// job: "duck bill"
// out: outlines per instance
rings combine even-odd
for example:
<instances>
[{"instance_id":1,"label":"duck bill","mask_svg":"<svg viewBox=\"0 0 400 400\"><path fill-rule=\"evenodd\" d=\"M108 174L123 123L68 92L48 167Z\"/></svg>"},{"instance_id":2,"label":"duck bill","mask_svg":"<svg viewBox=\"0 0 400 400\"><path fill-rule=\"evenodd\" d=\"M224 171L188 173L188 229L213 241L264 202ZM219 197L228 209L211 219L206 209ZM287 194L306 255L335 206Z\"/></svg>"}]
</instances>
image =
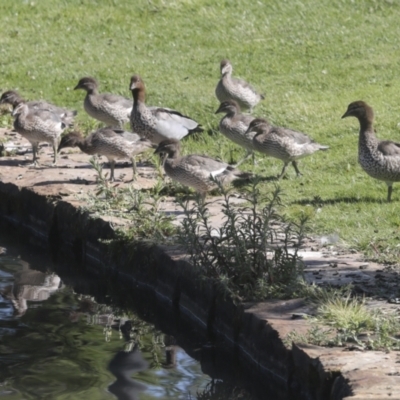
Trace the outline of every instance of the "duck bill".
<instances>
[{"instance_id":1,"label":"duck bill","mask_svg":"<svg viewBox=\"0 0 400 400\"><path fill-rule=\"evenodd\" d=\"M221 104L219 107L215 112L215 114L221 113L223 110L220 108L222 108Z\"/></svg>"},{"instance_id":2,"label":"duck bill","mask_svg":"<svg viewBox=\"0 0 400 400\"><path fill-rule=\"evenodd\" d=\"M347 111L342 115L341 119L345 118L351 115L348 114L348 111Z\"/></svg>"}]
</instances>

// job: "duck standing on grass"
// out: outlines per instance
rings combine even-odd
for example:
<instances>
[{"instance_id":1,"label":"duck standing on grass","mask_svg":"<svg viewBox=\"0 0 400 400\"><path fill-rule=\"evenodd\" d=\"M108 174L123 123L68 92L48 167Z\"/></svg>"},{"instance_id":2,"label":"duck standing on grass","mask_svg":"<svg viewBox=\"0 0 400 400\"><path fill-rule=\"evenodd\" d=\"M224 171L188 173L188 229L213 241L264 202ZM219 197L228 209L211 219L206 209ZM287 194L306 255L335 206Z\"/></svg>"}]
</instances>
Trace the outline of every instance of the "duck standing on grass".
<instances>
[{"instance_id":1,"label":"duck standing on grass","mask_svg":"<svg viewBox=\"0 0 400 400\"><path fill-rule=\"evenodd\" d=\"M255 135L255 132L246 133L250 123L256 118L249 115L242 114L239 106L237 102L233 100L229 100L221 103L220 106L215 113L224 113L226 114L221 120L219 124L219 131L227 138L247 150L246 156L235 165L237 166L254 154L253 136Z\"/></svg>"},{"instance_id":2,"label":"duck standing on grass","mask_svg":"<svg viewBox=\"0 0 400 400\"><path fill-rule=\"evenodd\" d=\"M79 147L82 152L91 155L103 155L109 160L111 172L110 177L110 181L114 181L115 159L129 159L132 161L133 173L133 180L136 176L136 167L135 156L153 147L150 141L141 138L136 134L120 130L107 127L98 130L88 135L85 139L80 132L71 132L63 137L57 151L67 147Z\"/></svg>"},{"instance_id":3,"label":"duck standing on grass","mask_svg":"<svg viewBox=\"0 0 400 400\"><path fill-rule=\"evenodd\" d=\"M62 120L59 115L48 110L40 109L31 109L26 103L22 102L17 105L12 114L14 117L14 130L30 142L32 146L33 156L33 166L37 166L37 156L39 144L41 142L46 142L51 144L54 152L53 165L56 165L57 161L57 147L59 138L66 127L66 125Z\"/></svg>"},{"instance_id":4,"label":"duck standing on grass","mask_svg":"<svg viewBox=\"0 0 400 400\"><path fill-rule=\"evenodd\" d=\"M167 108L155 107L147 107L145 103L145 86L143 81L140 76L136 75L131 77L130 88L133 98L133 107L130 119L132 131L137 133L141 136L147 138L157 145L165 139L174 139L179 140L192 133L204 131L196 121L176 111Z\"/></svg>"},{"instance_id":5,"label":"duck standing on grass","mask_svg":"<svg viewBox=\"0 0 400 400\"><path fill-rule=\"evenodd\" d=\"M246 134L256 133L253 137L253 143L255 150L271 157L277 158L283 161L284 165L278 179L282 178L286 172L287 165L291 162L298 176L302 175L297 166L297 160L312 154L319 150L327 150L330 146L321 145L315 142L306 134L286 128L272 126L267 120L260 118L255 118L250 124Z\"/></svg>"},{"instance_id":6,"label":"duck standing on grass","mask_svg":"<svg viewBox=\"0 0 400 400\"><path fill-rule=\"evenodd\" d=\"M0 104L9 104L13 107L13 111L20 103L24 102L28 107L28 109L33 111L44 110L57 114L65 125L69 126L73 125L74 118L78 112L74 110L69 110L65 108L59 107L53 104L43 100L34 101L30 101L26 102L15 90L10 90L3 93L0 99Z\"/></svg>"},{"instance_id":7,"label":"duck standing on grass","mask_svg":"<svg viewBox=\"0 0 400 400\"><path fill-rule=\"evenodd\" d=\"M253 176L253 174L242 171L228 164L211 158L207 156L195 155L180 156L180 142L175 139L168 139L161 142L154 153L162 155L163 160L163 164L166 175L172 179L186 186L193 187L202 197L203 202L207 192L218 187L214 180L218 180L221 184L226 185L233 181L244 180L250 180Z\"/></svg>"},{"instance_id":8,"label":"duck standing on grass","mask_svg":"<svg viewBox=\"0 0 400 400\"><path fill-rule=\"evenodd\" d=\"M261 94L257 93L255 89L250 84L243 80L232 77L233 68L231 63L229 60L223 59L220 64L221 78L216 87L215 92L217 98L221 103L228 100L235 100L242 109L249 109L252 113L252 109L265 97Z\"/></svg>"},{"instance_id":9,"label":"duck standing on grass","mask_svg":"<svg viewBox=\"0 0 400 400\"><path fill-rule=\"evenodd\" d=\"M378 140L373 127L374 115L373 108L363 101L355 101L348 105L347 110L342 118L351 116L356 117L359 121L360 125L358 149L358 161L364 171L373 178L384 181L388 185L387 202L391 201L392 190L393 182L400 182L400 144L389 140Z\"/></svg>"},{"instance_id":10,"label":"duck standing on grass","mask_svg":"<svg viewBox=\"0 0 400 400\"><path fill-rule=\"evenodd\" d=\"M132 102L128 99L120 95L105 93L100 94L98 91L98 82L92 77L82 77L74 89L75 90L81 89L87 92L84 102L84 109L91 117L104 123L108 126L112 126L122 128L129 120L132 109Z\"/></svg>"}]
</instances>

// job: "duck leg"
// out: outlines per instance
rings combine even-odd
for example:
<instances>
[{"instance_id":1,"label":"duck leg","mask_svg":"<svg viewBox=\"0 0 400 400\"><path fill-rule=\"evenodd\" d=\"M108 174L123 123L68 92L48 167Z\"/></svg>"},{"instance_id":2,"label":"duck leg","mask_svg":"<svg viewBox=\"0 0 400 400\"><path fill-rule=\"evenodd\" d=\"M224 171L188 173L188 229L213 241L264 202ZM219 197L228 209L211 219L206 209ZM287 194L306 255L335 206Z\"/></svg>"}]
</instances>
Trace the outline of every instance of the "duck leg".
<instances>
[{"instance_id":1,"label":"duck leg","mask_svg":"<svg viewBox=\"0 0 400 400\"><path fill-rule=\"evenodd\" d=\"M392 188L392 183L389 183L388 185L388 189L387 202L391 202Z\"/></svg>"},{"instance_id":2,"label":"duck leg","mask_svg":"<svg viewBox=\"0 0 400 400\"><path fill-rule=\"evenodd\" d=\"M53 141L52 145L54 154L53 159L53 165L54 167L57 163L57 152L58 142L58 138L55 138Z\"/></svg>"},{"instance_id":3,"label":"duck leg","mask_svg":"<svg viewBox=\"0 0 400 400\"><path fill-rule=\"evenodd\" d=\"M254 152L247 150L247 153L244 158L235 164L234 167L237 167L241 165L241 164L252 156L253 158L253 167L255 164Z\"/></svg>"},{"instance_id":4,"label":"duck leg","mask_svg":"<svg viewBox=\"0 0 400 400\"><path fill-rule=\"evenodd\" d=\"M295 170L298 177L301 176L302 176L302 174L299 170L297 164L298 163L294 160L293 159L292 164Z\"/></svg>"},{"instance_id":5,"label":"duck leg","mask_svg":"<svg viewBox=\"0 0 400 400\"><path fill-rule=\"evenodd\" d=\"M136 180L136 176L137 172L136 163L135 156L132 156L131 158L133 173L133 177L132 179L133 181Z\"/></svg>"},{"instance_id":6,"label":"duck leg","mask_svg":"<svg viewBox=\"0 0 400 400\"><path fill-rule=\"evenodd\" d=\"M110 182L114 182L115 178L114 177L115 161L114 159L109 159L111 173L110 174Z\"/></svg>"},{"instance_id":7,"label":"duck leg","mask_svg":"<svg viewBox=\"0 0 400 400\"><path fill-rule=\"evenodd\" d=\"M278 181L279 180L285 175L287 166L289 162L284 162L284 165L280 174L278 177Z\"/></svg>"},{"instance_id":8,"label":"duck leg","mask_svg":"<svg viewBox=\"0 0 400 400\"><path fill-rule=\"evenodd\" d=\"M33 160L32 164L28 165L31 166L36 167L38 164L38 147L39 143L37 142L31 142L33 155Z\"/></svg>"}]
</instances>

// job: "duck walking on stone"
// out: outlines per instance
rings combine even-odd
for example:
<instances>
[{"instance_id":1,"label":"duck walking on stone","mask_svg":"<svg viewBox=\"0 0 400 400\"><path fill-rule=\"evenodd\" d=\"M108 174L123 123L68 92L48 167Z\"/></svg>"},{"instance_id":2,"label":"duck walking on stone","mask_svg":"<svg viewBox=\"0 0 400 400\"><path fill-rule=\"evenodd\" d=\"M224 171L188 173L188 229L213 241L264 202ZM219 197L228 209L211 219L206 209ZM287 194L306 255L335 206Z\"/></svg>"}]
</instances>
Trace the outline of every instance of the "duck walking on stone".
<instances>
[{"instance_id":1,"label":"duck walking on stone","mask_svg":"<svg viewBox=\"0 0 400 400\"><path fill-rule=\"evenodd\" d=\"M54 154L53 165L56 165L57 161L57 147L59 138L66 127L66 124L61 119L59 115L50 111L42 109L30 109L26 103L22 102L17 105L12 114L14 117L14 129L17 132L31 143L33 152L33 165L37 165L37 157L39 142L45 142L49 143L53 146Z\"/></svg>"},{"instance_id":2,"label":"duck walking on stone","mask_svg":"<svg viewBox=\"0 0 400 400\"><path fill-rule=\"evenodd\" d=\"M321 145L313 141L310 137L303 133L286 128L272 126L267 120L260 118L255 118L250 124L247 133L255 132L253 139L254 149L268 156L280 159L285 163L278 179L282 178L285 174L287 165L291 162L298 176L302 175L297 166L297 160L312 154L319 150L327 150L330 146Z\"/></svg>"},{"instance_id":3,"label":"duck walking on stone","mask_svg":"<svg viewBox=\"0 0 400 400\"><path fill-rule=\"evenodd\" d=\"M130 119L131 127L132 131L137 133L141 136L147 138L157 144L166 139L173 139L180 140L191 133L204 131L197 122L186 116L174 110L158 107L147 107L145 103L145 86L143 80L137 75L133 75L130 82L130 87L133 97L133 107Z\"/></svg>"},{"instance_id":4,"label":"duck walking on stone","mask_svg":"<svg viewBox=\"0 0 400 400\"><path fill-rule=\"evenodd\" d=\"M221 78L216 87L215 92L216 96L221 103L228 100L235 100L242 109L249 109L250 111L265 97L261 94L257 93L255 89L250 84L243 80L232 77L233 68L231 62L225 59L220 62Z\"/></svg>"},{"instance_id":5,"label":"duck walking on stone","mask_svg":"<svg viewBox=\"0 0 400 400\"><path fill-rule=\"evenodd\" d=\"M119 95L107 93L100 94L98 91L98 82L92 77L82 77L73 90L81 89L87 92L84 102L84 109L90 116L104 123L108 126L112 126L122 128L129 120L132 109L132 104L131 100Z\"/></svg>"},{"instance_id":6,"label":"duck walking on stone","mask_svg":"<svg viewBox=\"0 0 400 400\"><path fill-rule=\"evenodd\" d=\"M219 186L213 180L218 180L224 185L237 180L248 180L252 178L253 174L241 171L228 164L211 158L206 156L198 155L194 155L180 156L180 142L175 139L168 139L161 142L154 153L162 155L163 159L163 164L166 175L172 179L182 184L193 188L200 193L204 202L207 192Z\"/></svg>"},{"instance_id":7,"label":"duck walking on stone","mask_svg":"<svg viewBox=\"0 0 400 400\"><path fill-rule=\"evenodd\" d=\"M146 139L142 139L139 135L108 127L97 130L84 138L80 132L70 132L62 138L58 148L58 152L62 149L68 147L79 147L82 152L91 155L103 155L109 160L111 172L110 177L110 181L114 181L115 159L129 159L132 161L133 173L133 180L136 176L136 167L135 156L153 147L152 143Z\"/></svg>"},{"instance_id":8,"label":"duck walking on stone","mask_svg":"<svg viewBox=\"0 0 400 400\"><path fill-rule=\"evenodd\" d=\"M246 133L250 124L255 118L249 115L243 114L241 113L240 108L237 102L233 100L229 100L221 103L219 108L217 109L216 113L224 113L226 114L221 120L219 124L219 131L227 138L247 150L247 155L235 165L237 166L254 154L253 136L255 135L255 132Z\"/></svg>"},{"instance_id":9,"label":"duck walking on stone","mask_svg":"<svg viewBox=\"0 0 400 400\"><path fill-rule=\"evenodd\" d=\"M400 144L389 140L381 140L377 139L373 126L374 118L374 113L372 108L365 101L355 101L348 105L347 110L342 118L351 116L356 117L359 121L360 125L358 149L358 161L364 171L373 178L384 181L388 185L387 202L391 201L392 190L393 182L400 182Z\"/></svg>"},{"instance_id":10,"label":"duck walking on stone","mask_svg":"<svg viewBox=\"0 0 400 400\"><path fill-rule=\"evenodd\" d=\"M53 113L57 114L61 119L64 124L68 126L72 126L75 117L78 111L73 110L69 110L65 108L59 107L51 103L47 102L43 100L34 101L30 101L26 102L15 90L10 90L3 93L0 99L0 104L10 104L14 110L19 104L23 102L27 105L29 110L37 111L38 110L46 110Z\"/></svg>"}]
</instances>

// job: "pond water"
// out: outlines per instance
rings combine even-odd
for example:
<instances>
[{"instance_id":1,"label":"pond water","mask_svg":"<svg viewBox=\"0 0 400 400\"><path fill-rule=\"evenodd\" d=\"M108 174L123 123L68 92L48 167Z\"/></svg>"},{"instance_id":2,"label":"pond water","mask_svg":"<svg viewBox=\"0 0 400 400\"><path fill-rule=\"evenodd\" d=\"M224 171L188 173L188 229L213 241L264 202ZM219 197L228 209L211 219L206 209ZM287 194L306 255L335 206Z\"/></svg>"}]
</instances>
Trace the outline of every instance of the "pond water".
<instances>
[{"instance_id":1,"label":"pond water","mask_svg":"<svg viewBox=\"0 0 400 400\"><path fill-rule=\"evenodd\" d=\"M146 318L146 305L141 304L141 312L132 308L132 289L111 278L87 273L74 266L56 266L38 251L14 246L0 238L0 246L4 246L7 253L0 255L0 397L6 399L94 399L148 400L153 399L230 399L253 400L257 399L237 385L237 381L207 376L202 370L207 369L207 353L198 336L185 333L181 338L159 328L165 323L153 323L151 315ZM192 357L202 358L201 364Z\"/></svg>"}]
</instances>

